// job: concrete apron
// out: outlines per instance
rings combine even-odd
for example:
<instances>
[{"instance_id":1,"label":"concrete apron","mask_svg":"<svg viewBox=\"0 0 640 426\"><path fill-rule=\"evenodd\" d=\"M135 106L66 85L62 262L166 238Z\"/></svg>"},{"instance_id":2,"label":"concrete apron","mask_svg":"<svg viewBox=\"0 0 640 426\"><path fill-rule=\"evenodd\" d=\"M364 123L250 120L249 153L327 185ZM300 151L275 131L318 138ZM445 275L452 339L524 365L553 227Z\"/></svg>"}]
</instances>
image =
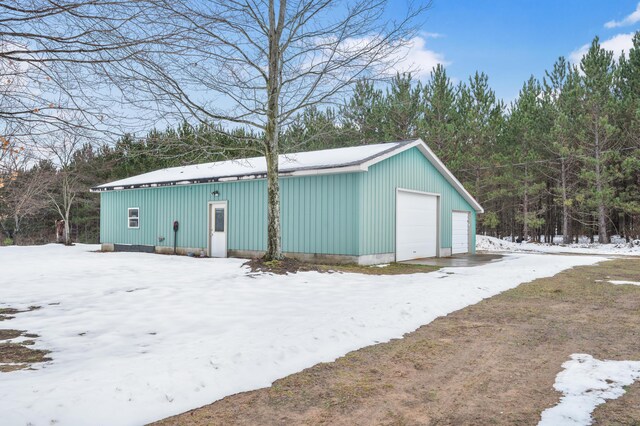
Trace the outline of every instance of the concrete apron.
<instances>
[{"instance_id":1,"label":"concrete apron","mask_svg":"<svg viewBox=\"0 0 640 426\"><path fill-rule=\"evenodd\" d=\"M488 254L485 253L481 254L458 254L448 257L415 259L401 262L399 263L412 264L416 264L443 267L466 267L477 266L491 262L499 261L505 256L498 254Z\"/></svg>"}]
</instances>

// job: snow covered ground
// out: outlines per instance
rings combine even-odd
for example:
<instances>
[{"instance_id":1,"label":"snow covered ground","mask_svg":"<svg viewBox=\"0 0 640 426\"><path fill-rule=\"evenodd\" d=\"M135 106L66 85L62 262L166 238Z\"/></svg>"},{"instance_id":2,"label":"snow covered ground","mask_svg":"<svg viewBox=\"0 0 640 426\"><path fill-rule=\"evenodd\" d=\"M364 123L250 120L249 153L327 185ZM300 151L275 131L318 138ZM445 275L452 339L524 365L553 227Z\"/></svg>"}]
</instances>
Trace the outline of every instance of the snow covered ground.
<instances>
[{"instance_id":1,"label":"snow covered ground","mask_svg":"<svg viewBox=\"0 0 640 426\"><path fill-rule=\"evenodd\" d=\"M531 243L527 242L517 243L492 237L476 235L476 250L499 252L508 252L553 253L604 255L629 255L640 256L640 242L630 244L620 241L616 243L606 244L593 244L585 243L565 245L558 245Z\"/></svg>"},{"instance_id":2,"label":"snow covered ground","mask_svg":"<svg viewBox=\"0 0 640 426\"><path fill-rule=\"evenodd\" d=\"M305 273L283 276L248 273L239 259L209 259L129 253L93 253L97 246L66 247L52 245L37 247L0 247L0 307L24 308L35 305L43 308L18 314L1 326L39 334L36 347L51 350L52 362L36 365L35 369L3 373L0 378L0 416L2 424L65 425L107 424L112 425L137 425L191 409L235 393L267 386L277 379L320 362L328 362L352 350L396 338L439 317L536 278L550 276L573 266L592 264L605 258L594 256L549 256L536 254L508 254L503 260L474 267L444 269L434 273L399 276Z\"/></svg>"},{"instance_id":3,"label":"snow covered ground","mask_svg":"<svg viewBox=\"0 0 640 426\"><path fill-rule=\"evenodd\" d=\"M597 406L611 399L617 399L625 393L624 387L629 385L640 378L640 361L626 361L598 360L587 354L573 354L570 360L562 364L564 369L557 376L554 388L564 394L559 404L543 412L538 426L548 426L565 425L586 426L592 423L591 413Z\"/></svg>"}]
</instances>

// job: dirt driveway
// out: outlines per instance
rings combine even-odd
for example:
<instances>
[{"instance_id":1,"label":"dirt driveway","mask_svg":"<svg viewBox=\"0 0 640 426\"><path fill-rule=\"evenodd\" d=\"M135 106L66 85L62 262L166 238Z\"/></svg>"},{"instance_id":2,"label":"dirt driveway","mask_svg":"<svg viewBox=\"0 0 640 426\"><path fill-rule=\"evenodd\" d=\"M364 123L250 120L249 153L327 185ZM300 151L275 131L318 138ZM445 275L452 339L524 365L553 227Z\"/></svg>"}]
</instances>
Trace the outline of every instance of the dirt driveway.
<instances>
[{"instance_id":1,"label":"dirt driveway","mask_svg":"<svg viewBox=\"0 0 640 426\"><path fill-rule=\"evenodd\" d=\"M606 280L613 279L637 281L640 276L640 259L617 259L594 266L580 267L563 272L551 278L537 280L437 320L399 339L352 352L332 363L321 364L275 382L272 387L231 396L210 405L161 421L158 425L307 424L355 425L421 425L502 424L535 425L544 409L557 404L561 395L551 388L562 364L573 353L588 353L599 359L640 360L640 286L608 284ZM623 397L600 406L594 414L595 424L640 425L640 382L635 382Z\"/></svg>"}]
</instances>

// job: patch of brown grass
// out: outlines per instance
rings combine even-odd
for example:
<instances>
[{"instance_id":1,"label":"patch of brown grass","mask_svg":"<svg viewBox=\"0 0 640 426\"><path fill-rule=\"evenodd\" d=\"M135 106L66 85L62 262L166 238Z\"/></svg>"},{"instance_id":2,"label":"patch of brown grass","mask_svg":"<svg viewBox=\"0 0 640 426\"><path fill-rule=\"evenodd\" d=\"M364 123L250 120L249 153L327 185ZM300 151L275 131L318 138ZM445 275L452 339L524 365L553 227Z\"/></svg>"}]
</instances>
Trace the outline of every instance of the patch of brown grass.
<instances>
[{"instance_id":1,"label":"patch of brown grass","mask_svg":"<svg viewBox=\"0 0 640 426\"><path fill-rule=\"evenodd\" d=\"M16 313L21 312L16 309L10 308L0 308L0 321L9 320L13 318Z\"/></svg>"},{"instance_id":2,"label":"patch of brown grass","mask_svg":"<svg viewBox=\"0 0 640 426\"><path fill-rule=\"evenodd\" d=\"M250 267L251 272L255 272L272 273L282 275L292 273L312 271L327 273L356 273L370 275L396 275L433 272L441 268L436 266L415 264L395 263L396 262L383 265L331 264L318 264L300 261L295 259L287 258L275 261L266 261L257 258L247 262L243 265Z\"/></svg>"},{"instance_id":3,"label":"patch of brown grass","mask_svg":"<svg viewBox=\"0 0 640 426\"><path fill-rule=\"evenodd\" d=\"M50 351L29 348L23 343L0 343L0 364L11 364L9 365L0 365L0 372L9 372L30 367L34 363L46 362L52 360L47 355Z\"/></svg>"},{"instance_id":4,"label":"patch of brown grass","mask_svg":"<svg viewBox=\"0 0 640 426\"><path fill-rule=\"evenodd\" d=\"M543 410L557 404L562 395L553 389L556 376L572 353L588 353L599 359L640 360L640 286L618 286L607 283L608 279L637 281L640 271L640 262L636 259L618 259L593 266L573 268L550 278L536 280L438 319L399 339L354 351L331 363L323 363L277 381L269 388L234 395L204 407L161 421L158 425L279 425L283 424L382 425L537 424ZM638 425L640 418L640 381L628 387L626 395L598 407L594 413L595 424Z\"/></svg>"},{"instance_id":5,"label":"patch of brown grass","mask_svg":"<svg viewBox=\"0 0 640 426\"><path fill-rule=\"evenodd\" d=\"M40 337L36 334L28 333L22 330L8 329L0 329L0 372L9 372L21 369L31 368L32 364L52 360L47 355L50 351L28 348L35 344L35 338ZM37 306L32 306L25 310L20 310L13 308L0 308L0 320L9 321L14 316L8 316L39 309L41 308ZM18 342L7 342L10 340L19 338L20 337L25 337L29 339Z\"/></svg>"},{"instance_id":6,"label":"patch of brown grass","mask_svg":"<svg viewBox=\"0 0 640 426\"><path fill-rule=\"evenodd\" d=\"M329 271L342 272L357 273L369 275L399 275L421 273L426 273L436 271L440 269L440 267L428 265L412 264L399 263L393 262L383 266L379 265L358 265L354 264L340 265L320 265L322 269Z\"/></svg>"},{"instance_id":7,"label":"patch of brown grass","mask_svg":"<svg viewBox=\"0 0 640 426\"><path fill-rule=\"evenodd\" d=\"M7 329L0 329L0 341L5 340L13 339L22 336L24 332L19 330Z\"/></svg>"},{"instance_id":8,"label":"patch of brown grass","mask_svg":"<svg viewBox=\"0 0 640 426\"><path fill-rule=\"evenodd\" d=\"M13 318L16 314L35 310L40 309L40 307L38 306L30 306L30 307L24 310L20 310L13 308L0 308L0 321L9 320Z\"/></svg>"},{"instance_id":9,"label":"patch of brown grass","mask_svg":"<svg viewBox=\"0 0 640 426\"><path fill-rule=\"evenodd\" d=\"M8 372L28 368L35 363L49 361L52 359L46 356L50 352L45 350L34 349L27 347L35 344L35 340L24 340L18 343L10 342L2 342L8 340L15 339L22 336L32 338L39 336L19 330L7 329L0 329L0 372Z\"/></svg>"}]
</instances>

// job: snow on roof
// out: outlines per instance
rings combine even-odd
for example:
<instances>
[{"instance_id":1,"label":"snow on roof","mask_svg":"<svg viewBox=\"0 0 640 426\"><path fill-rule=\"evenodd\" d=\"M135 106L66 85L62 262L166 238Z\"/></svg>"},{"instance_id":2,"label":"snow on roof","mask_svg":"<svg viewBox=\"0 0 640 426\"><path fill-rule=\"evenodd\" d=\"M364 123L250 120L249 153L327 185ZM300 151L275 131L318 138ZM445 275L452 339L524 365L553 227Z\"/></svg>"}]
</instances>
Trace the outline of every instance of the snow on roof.
<instances>
[{"instance_id":1,"label":"snow on roof","mask_svg":"<svg viewBox=\"0 0 640 426\"><path fill-rule=\"evenodd\" d=\"M367 145L279 155L279 172L281 176L366 171L369 166L412 147L417 147L430 162L477 212L484 213L483 208L469 193L441 161L421 139ZM215 182L262 178L266 178L267 170L265 157L254 157L243 159L222 161L188 166L167 168L104 184L90 189L95 192L128 189Z\"/></svg>"},{"instance_id":2,"label":"snow on roof","mask_svg":"<svg viewBox=\"0 0 640 426\"><path fill-rule=\"evenodd\" d=\"M241 178L248 179L266 176L267 170L265 156L249 158L162 169L100 185L92 189L96 191L197 183L230 180L234 178ZM341 168L357 165L414 141L401 141L395 142L305 152L288 154L280 154L279 159L279 170L281 175L304 170L320 170Z\"/></svg>"}]
</instances>

